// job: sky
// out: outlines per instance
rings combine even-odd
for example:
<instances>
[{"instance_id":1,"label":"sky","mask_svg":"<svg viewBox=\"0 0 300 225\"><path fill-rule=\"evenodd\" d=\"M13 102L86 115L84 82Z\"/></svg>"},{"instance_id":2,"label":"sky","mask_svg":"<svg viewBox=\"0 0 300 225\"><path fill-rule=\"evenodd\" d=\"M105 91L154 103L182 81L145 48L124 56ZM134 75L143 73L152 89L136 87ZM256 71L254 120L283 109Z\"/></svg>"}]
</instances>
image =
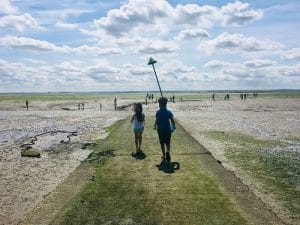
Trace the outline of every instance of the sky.
<instances>
[{"instance_id":1,"label":"sky","mask_svg":"<svg viewBox=\"0 0 300 225\"><path fill-rule=\"evenodd\" d=\"M110 91L157 91L158 89L152 66L147 65L149 58L153 57L157 62L155 67L162 89L171 91L198 90L300 89L300 0L254 0L236 1L214 0L168 0L131 0L125 1L103 0L0 0L0 93L13 92Z\"/></svg>"}]
</instances>

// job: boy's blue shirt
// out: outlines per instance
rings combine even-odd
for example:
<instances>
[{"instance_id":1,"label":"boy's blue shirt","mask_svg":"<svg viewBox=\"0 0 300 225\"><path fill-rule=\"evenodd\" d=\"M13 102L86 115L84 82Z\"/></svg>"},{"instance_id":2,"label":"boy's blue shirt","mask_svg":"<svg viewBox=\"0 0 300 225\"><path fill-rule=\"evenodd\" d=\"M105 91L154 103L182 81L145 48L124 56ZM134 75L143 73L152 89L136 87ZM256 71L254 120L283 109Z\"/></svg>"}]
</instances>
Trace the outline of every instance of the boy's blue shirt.
<instances>
[{"instance_id":1,"label":"boy's blue shirt","mask_svg":"<svg viewBox=\"0 0 300 225\"><path fill-rule=\"evenodd\" d=\"M158 119L157 129L160 131L164 130L169 131L171 130L170 125L169 119L173 118L173 113L169 110L166 108L161 108L156 112L156 116Z\"/></svg>"}]
</instances>

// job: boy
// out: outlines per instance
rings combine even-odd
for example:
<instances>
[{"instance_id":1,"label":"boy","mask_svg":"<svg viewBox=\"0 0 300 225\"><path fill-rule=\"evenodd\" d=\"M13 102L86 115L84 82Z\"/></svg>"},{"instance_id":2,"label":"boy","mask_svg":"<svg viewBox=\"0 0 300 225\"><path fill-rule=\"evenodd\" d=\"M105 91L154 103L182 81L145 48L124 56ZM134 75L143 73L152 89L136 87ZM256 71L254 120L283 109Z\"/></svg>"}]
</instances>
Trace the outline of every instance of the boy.
<instances>
[{"instance_id":1,"label":"boy","mask_svg":"<svg viewBox=\"0 0 300 225\"><path fill-rule=\"evenodd\" d=\"M173 113L169 110L166 107L168 99L164 97L162 97L158 100L159 104L159 108L160 108L156 113L156 118L154 126L154 129L157 129L158 134L162 152L162 158L163 160L167 160L169 162L171 161L170 150L170 146L171 132L176 129L175 124ZM167 152L165 152L165 145L167 149ZM172 124L172 128L170 125L170 120Z\"/></svg>"}]
</instances>

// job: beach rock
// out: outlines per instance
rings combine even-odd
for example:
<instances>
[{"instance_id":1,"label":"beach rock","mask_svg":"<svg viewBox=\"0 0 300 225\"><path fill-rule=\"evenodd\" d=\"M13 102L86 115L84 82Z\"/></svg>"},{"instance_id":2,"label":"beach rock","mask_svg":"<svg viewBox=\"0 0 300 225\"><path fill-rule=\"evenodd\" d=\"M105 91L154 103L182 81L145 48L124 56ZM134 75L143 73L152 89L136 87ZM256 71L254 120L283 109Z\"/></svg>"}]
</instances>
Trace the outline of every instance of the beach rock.
<instances>
[{"instance_id":1,"label":"beach rock","mask_svg":"<svg viewBox=\"0 0 300 225\"><path fill-rule=\"evenodd\" d=\"M89 142L82 144L81 149L83 149L92 148L96 146L97 144L93 142Z\"/></svg>"},{"instance_id":2,"label":"beach rock","mask_svg":"<svg viewBox=\"0 0 300 225\"><path fill-rule=\"evenodd\" d=\"M24 157L35 157L40 158L41 156L39 151L35 149L23 149L25 150L21 151L21 156Z\"/></svg>"}]
</instances>

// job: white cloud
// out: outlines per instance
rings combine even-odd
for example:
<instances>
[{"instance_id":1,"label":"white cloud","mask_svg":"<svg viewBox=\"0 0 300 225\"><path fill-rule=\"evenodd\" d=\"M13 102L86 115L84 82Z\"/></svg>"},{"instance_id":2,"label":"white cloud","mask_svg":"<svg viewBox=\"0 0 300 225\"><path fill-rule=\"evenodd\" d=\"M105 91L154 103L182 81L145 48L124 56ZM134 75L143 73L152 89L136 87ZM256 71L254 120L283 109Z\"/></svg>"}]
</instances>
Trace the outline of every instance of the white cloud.
<instances>
[{"instance_id":1,"label":"white cloud","mask_svg":"<svg viewBox=\"0 0 300 225\"><path fill-rule=\"evenodd\" d=\"M221 7L221 12L223 19L223 24L226 25L243 25L249 22L262 19L263 15L263 11L261 10L257 10L249 9L249 4L247 3L242 3L238 1L234 2L236 3L229 3L226 5Z\"/></svg>"},{"instance_id":2,"label":"white cloud","mask_svg":"<svg viewBox=\"0 0 300 225\"><path fill-rule=\"evenodd\" d=\"M237 1L234 3L229 3L225 5L220 8L212 6L206 5L202 6L195 4L177 5L175 10L176 18L176 22L178 23L191 25L192 24L197 25L201 27L211 27L221 21L221 24L226 26L231 25L243 25L250 22L257 20L262 19L263 15L263 10L257 10L249 9L249 3L242 3Z\"/></svg>"},{"instance_id":3,"label":"white cloud","mask_svg":"<svg viewBox=\"0 0 300 225\"><path fill-rule=\"evenodd\" d=\"M84 53L88 54L99 55L105 55L120 54L122 53L121 49L117 48L101 48L93 46L82 45L82 46L77 47L72 49L73 52L78 53L84 54Z\"/></svg>"},{"instance_id":4,"label":"white cloud","mask_svg":"<svg viewBox=\"0 0 300 225\"><path fill-rule=\"evenodd\" d=\"M17 13L17 9L11 4L10 0L1 0L0 14L13 14Z\"/></svg>"},{"instance_id":5,"label":"white cloud","mask_svg":"<svg viewBox=\"0 0 300 225\"><path fill-rule=\"evenodd\" d=\"M166 73L172 72L175 73L188 73L195 72L197 71L195 67L191 66L188 66L181 62L182 61L176 60L173 60L169 61L162 66L162 70Z\"/></svg>"},{"instance_id":6,"label":"white cloud","mask_svg":"<svg viewBox=\"0 0 300 225\"><path fill-rule=\"evenodd\" d=\"M5 83L12 79L14 79L14 77L16 74L15 68L12 65L5 61L0 59L0 71L1 75L0 77L1 83Z\"/></svg>"},{"instance_id":7,"label":"white cloud","mask_svg":"<svg viewBox=\"0 0 300 225\"><path fill-rule=\"evenodd\" d=\"M206 5L205 6L201 6L197 4L188 4L184 5L178 4L174 10L174 20L175 24L183 24L191 26L192 25L196 25L201 27L202 28L211 27L214 23L220 17L219 10L217 7Z\"/></svg>"},{"instance_id":8,"label":"white cloud","mask_svg":"<svg viewBox=\"0 0 300 225\"><path fill-rule=\"evenodd\" d=\"M195 24L197 28L207 28L219 23L226 25L241 25L262 18L263 14L262 10L257 10L249 9L249 4L245 3L237 2L226 5L220 8L207 5L201 6L197 4L188 4L184 5L178 4L174 9L167 1L163 0L150 1L146 0L130 0L117 9L110 10L105 17L102 17L94 21L94 22L98 29L103 30L112 36L119 37L133 32L143 36L146 33L151 32L151 28L159 27L163 27L163 29L153 29L152 33L157 35L157 31L164 31L173 30L181 26L190 29L195 29Z\"/></svg>"},{"instance_id":9,"label":"white cloud","mask_svg":"<svg viewBox=\"0 0 300 225\"><path fill-rule=\"evenodd\" d=\"M196 38L206 38L210 37L209 33L202 28L225 23L232 13L232 17L243 17L244 22L254 21L253 17L249 16L244 18L243 15L255 13L257 11L249 9L249 4L244 5L239 2L231 5L229 4L224 8L206 5L202 6L195 4L178 5L174 7L164 0L149 1L145 0L129 0L123 4L120 8L111 10L107 12L106 16L94 20L94 26L89 29L79 29L82 33L96 37L99 45L103 45L115 47L120 46L130 52L135 48L135 52L148 54L165 53L173 53L179 50L179 45L181 41ZM171 43L171 40L175 40L179 43Z\"/></svg>"},{"instance_id":10,"label":"white cloud","mask_svg":"<svg viewBox=\"0 0 300 225\"><path fill-rule=\"evenodd\" d=\"M30 28L39 29L43 29L43 28L39 26L37 22L30 14L26 13L27 14L19 15L9 15L2 17L0 17L0 27L11 28L13 28L20 32L23 32L25 29Z\"/></svg>"},{"instance_id":11,"label":"white cloud","mask_svg":"<svg viewBox=\"0 0 300 225\"><path fill-rule=\"evenodd\" d=\"M127 36L123 36L119 38L113 40L113 43L117 45L119 45L123 47L135 46L133 47L137 48L135 47L138 46L145 42L147 42L148 41L144 38L138 37L132 36L134 37L130 36L126 35ZM108 39L110 39L109 37Z\"/></svg>"},{"instance_id":12,"label":"white cloud","mask_svg":"<svg viewBox=\"0 0 300 225\"><path fill-rule=\"evenodd\" d=\"M73 30L78 28L78 24L65 23L60 21L59 21L54 25L57 27L65 29Z\"/></svg>"},{"instance_id":13,"label":"white cloud","mask_svg":"<svg viewBox=\"0 0 300 225\"><path fill-rule=\"evenodd\" d=\"M234 67L228 67L220 72L224 75L226 76L224 77L228 77L232 79L241 79L266 78L266 77L271 75L271 73L267 73L267 71L266 70L256 69L247 69L243 67L239 67L238 66Z\"/></svg>"},{"instance_id":14,"label":"white cloud","mask_svg":"<svg viewBox=\"0 0 300 225\"><path fill-rule=\"evenodd\" d=\"M266 59L259 59L257 60L247 61L240 63L234 63L215 60L211 61L207 63L208 65L203 67L210 67L218 70L213 72L217 75L216 79L227 80L236 80L243 81L247 80L266 79L264 80L271 79L284 80L289 77L296 77L300 75L300 64L292 65L291 66L281 65L277 62L272 60ZM222 66L217 67L221 64Z\"/></svg>"},{"instance_id":15,"label":"white cloud","mask_svg":"<svg viewBox=\"0 0 300 225\"><path fill-rule=\"evenodd\" d=\"M34 86L39 90L47 90L52 89L57 90L57 88L71 87L75 89L72 90L79 90L76 88L82 87L86 84L88 87L96 84L107 85L109 90L114 82L120 82L133 81L134 79L120 73L122 71L118 68L107 64L97 64L93 66L77 66L70 62L66 61L58 64L50 65L35 65L32 67L19 63L11 63L0 59L0 73L4 76L0 76L0 86L6 85L13 86L22 83L22 87L21 90Z\"/></svg>"},{"instance_id":16,"label":"white cloud","mask_svg":"<svg viewBox=\"0 0 300 225\"><path fill-rule=\"evenodd\" d=\"M279 50L283 46L277 42L271 41L265 41L257 40L256 38L252 37L245 37L244 35L240 34L229 34L225 32L218 36L214 39L206 41L205 41L198 46L198 50L203 50L210 54L213 53L222 51L226 51L228 53L232 53L241 52L248 53L255 52L270 51Z\"/></svg>"},{"instance_id":17,"label":"white cloud","mask_svg":"<svg viewBox=\"0 0 300 225\"><path fill-rule=\"evenodd\" d=\"M43 41L30 38L20 37L9 36L5 36L5 37L0 38L0 45L7 46L11 47L16 48L26 49L34 51L51 51L67 53L71 50L68 46L59 47L53 44L46 41Z\"/></svg>"},{"instance_id":18,"label":"white cloud","mask_svg":"<svg viewBox=\"0 0 300 225\"><path fill-rule=\"evenodd\" d=\"M104 82L108 83L116 81L122 82L120 81L124 80L122 81L127 80L127 77L124 75L120 75L121 70L119 68L112 66L108 64L101 64L86 68L86 75L94 80L98 82Z\"/></svg>"},{"instance_id":19,"label":"white cloud","mask_svg":"<svg viewBox=\"0 0 300 225\"><path fill-rule=\"evenodd\" d=\"M59 70L60 71L76 72L80 72L83 70L79 67L77 67L72 64L73 63L68 62L65 62L55 65L55 68Z\"/></svg>"},{"instance_id":20,"label":"white cloud","mask_svg":"<svg viewBox=\"0 0 300 225\"><path fill-rule=\"evenodd\" d=\"M143 43L138 49L137 52L142 53L148 54L167 53L171 53L176 52L179 48L176 43L170 41L166 41L156 40L155 41L151 41L147 43Z\"/></svg>"},{"instance_id":21,"label":"white cloud","mask_svg":"<svg viewBox=\"0 0 300 225\"><path fill-rule=\"evenodd\" d=\"M300 60L300 48L294 48L292 49L287 51L283 53L283 56L288 59L292 59L293 61L293 59L298 60Z\"/></svg>"},{"instance_id":22,"label":"white cloud","mask_svg":"<svg viewBox=\"0 0 300 225\"><path fill-rule=\"evenodd\" d=\"M224 61L216 60L212 60L210 61L203 65L205 66L202 67L207 68L219 68L224 67L230 65L230 63Z\"/></svg>"},{"instance_id":23,"label":"white cloud","mask_svg":"<svg viewBox=\"0 0 300 225\"><path fill-rule=\"evenodd\" d=\"M33 51L51 52L66 53L90 54L95 55L119 54L121 53L120 49L114 48L99 48L99 47L83 45L78 47L73 48L65 45L61 46L56 46L55 44L45 41L38 40L30 38L20 37L9 36L5 36L5 37L0 38L0 45L6 46L14 48L25 49Z\"/></svg>"},{"instance_id":24,"label":"white cloud","mask_svg":"<svg viewBox=\"0 0 300 225\"><path fill-rule=\"evenodd\" d=\"M113 66L111 66L107 64L102 64L104 65L99 65L88 67L87 70L89 73L100 74L104 74L119 73L120 71L120 69Z\"/></svg>"},{"instance_id":25,"label":"white cloud","mask_svg":"<svg viewBox=\"0 0 300 225\"><path fill-rule=\"evenodd\" d=\"M175 40L181 41L184 40L192 39L197 38L206 38L210 37L209 33L205 30L201 29L188 29L184 30L180 31L180 32L176 38L175 36Z\"/></svg>"},{"instance_id":26,"label":"white cloud","mask_svg":"<svg viewBox=\"0 0 300 225\"><path fill-rule=\"evenodd\" d=\"M298 77L299 79L300 75L300 64L298 63L297 65L291 66L283 66L279 67L278 74L281 75L289 77Z\"/></svg>"},{"instance_id":27,"label":"white cloud","mask_svg":"<svg viewBox=\"0 0 300 225\"><path fill-rule=\"evenodd\" d=\"M69 18L70 16L74 16L77 17L81 15L81 14L94 12L94 10L82 9L64 8L66 9L48 10L44 10L40 12L38 10L37 14L40 16L38 17L53 18L61 20L65 20Z\"/></svg>"},{"instance_id":28,"label":"white cloud","mask_svg":"<svg viewBox=\"0 0 300 225\"><path fill-rule=\"evenodd\" d=\"M134 87L140 90L144 90L150 86L156 88L152 71L150 67L131 64L123 64L122 68L115 67L111 64L104 62L94 62L93 66L86 66L68 61L52 65L33 65L32 67L19 63L11 63L0 59L0 86L4 88L3 90L10 90L9 88L22 83L22 88L17 90L29 90L33 87L37 90L77 90L83 88L79 90L90 90L91 86L97 89L102 87L106 90L111 90L112 85L127 90ZM274 80L279 82L284 80L288 84L288 80L292 80L299 83L300 68L300 64L289 66L278 65L262 67L250 67L244 65L248 62L240 63L220 62L229 66L222 68L218 71L202 74L194 67L186 65L178 60L173 60L164 64L159 68L160 81L164 90L177 89L197 89L201 83L205 89L205 82L221 84L226 86L226 82L238 82L238 84L245 84L249 81L258 82L262 81L266 82Z\"/></svg>"},{"instance_id":29,"label":"white cloud","mask_svg":"<svg viewBox=\"0 0 300 225\"><path fill-rule=\"evenodd\" d=\"M37 22L29 13L21 14L20 14L15 6L13 6L9 0L1 0L0 15L0 27L5 28L11 29L15 29L20 32L24 31L28 28L39 29L41 30L45 28L40 27ZM5 14L2 17L1 14Z\"/></svg>"},{"instance_id":30,"label":"white cloud","mask_svg":"<svg viewBox=\"0 0 300 225\"><path fill-rule=\"evenodd\" d=\"M21 63L13 63L2 60L0 60L0 75L1 73L0 80L0 86L8 86L3 88L9 88L11 87L23 85L21 86L23 87L31 84L35 82L34 81L39 79L40 82L43 82L43 77L45 76L40 76L38 69L29 67Z\"/></svg>"},{"instance_id":31,"label":"white cloud","mask_svg":"<svg viewBox=\"0 0 300 225\"><path fill-rule=\"evenodd\" d=\"M128 74L137 75L141 75L143 76L148 75L152 72L149 67L144 67L131 64L124 64L123 66L127 72Z\"/></svg>"},{"instance_id":32,"label":"white cloud","mask_svg":"<svg viewBox=\"0 0 300 225\"><path fill-rule=\"evenodd\" d=\"M94 21L97 26L105 30L110 34L117 37L122 35L125 33L129 33L135 28L139 26L143 29L144 25L150 26L158 23L157 21L164 20L166 23L169 16L172 11L172 8L169 3L163 0L150 1L142 0L130 0L119 8L121 9L115 9L108 12L106 16Z\"/></svg>"},{"instance_id":33,"label":"white cloud","mask_svg":"<svg viewBox=\"0 0 300 225\"><path fill-rule=\"evenodd\" d=\"M23 60L30 63L35 64L46 64L46 61L41 60L37 59L25 58Z\"/></svg>"},{"instance_id":34,"label":"white cloud","mask_svg":"<svg viewBox=\"0 0 300 225\"><path fill-rule=\"evenodd\" d=\"M262 60L258 59L256 60L248 61L244 62L244 64L246 67L253 68L260 68L265 67L272 66L276 64L276 62L271 60Z\"/></svg>"}]
</instances>

